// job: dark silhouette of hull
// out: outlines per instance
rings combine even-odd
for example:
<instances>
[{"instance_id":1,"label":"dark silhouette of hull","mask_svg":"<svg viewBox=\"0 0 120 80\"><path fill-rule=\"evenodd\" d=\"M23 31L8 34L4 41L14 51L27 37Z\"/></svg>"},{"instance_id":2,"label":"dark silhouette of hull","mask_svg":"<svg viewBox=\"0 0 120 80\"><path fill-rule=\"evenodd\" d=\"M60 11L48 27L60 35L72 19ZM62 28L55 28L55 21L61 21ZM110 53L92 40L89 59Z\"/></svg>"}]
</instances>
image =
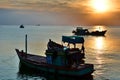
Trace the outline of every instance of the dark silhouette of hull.
<instances>
[{"instance_id":1,"label":"dark silhouette of hull","mask_svg":"<svg viewBox=\"0 0 120 80\"><path fill-rule=\"evenodd\" d=\"M46 57L36 55L28 54L25 53L20 51L17 49L16 50L16 51L20 60L20 64L21 63L28 67L32 69L43 71L52 73L56 73L57 71L57 74L65 75L72 76L84 76L90 74L92 74L94 70L93 68L93 64L82 64L78 66L80 68L72 68L64 66L57 66L52 64L48 64L46 61Z\"/></svg>"},{"instance_id":2,"label":"dark silhouette of hull","mask_svg":"<svg viewBox=\"0 0 120 80\"><path fill-rule=\"evenodd\" d=\"M81 29L79 29L78 27L77 29L72 31L73 34L74 32L74 35L87 35L100 36L104 36L107 31L108 30L97 31L99 30L89 32L88 29L79 28Z\"/></svg>"},{"instance_id":3,"label":"dark silhouette of hull","mask_svg":"<svg viewBox=\"0 0 120 80\"><path fill-rule=\"evenodd\" d=\"M24 26L22 25L20 25L20 28L24 28Z\"/></svg>"}]
</instances>

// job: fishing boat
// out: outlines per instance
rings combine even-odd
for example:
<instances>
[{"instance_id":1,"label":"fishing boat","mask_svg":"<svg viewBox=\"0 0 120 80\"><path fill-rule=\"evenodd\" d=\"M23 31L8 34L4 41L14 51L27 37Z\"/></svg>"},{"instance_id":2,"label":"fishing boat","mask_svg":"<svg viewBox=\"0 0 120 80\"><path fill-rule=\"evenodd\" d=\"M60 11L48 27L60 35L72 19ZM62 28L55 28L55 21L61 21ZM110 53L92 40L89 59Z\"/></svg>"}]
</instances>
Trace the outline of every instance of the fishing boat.
<instances>
[{"instance_id":1,"label":"fishing boat","mask_svg":"<svg viewBox=\"0 0 120 80\"><path fill-rule=\"evenodd\" d=\"M17 49L15 49L20 60L20 63L23 64L28 67L34 69L46 72L58 74L62 75L75 76L83 76L92 74L94 70L94 66L93 64L85 63L84 60L85 56L84 47L84 39L83 37L75 36L62 36L62 42L64 43L60 44L59 44L55 42L50 39L47 45L47 48L45 52L45 56L35 55L32 54L27 52L27 34L26 37L26 49L25 49L26 51L21 50ZM82 48L81 49L77 48L76 49L76 44L78 43L82 44ZM73 46L72 47L69 45L73 44ZM67 46L66 44L67 42Z\"/></svg>"},{"instance_id":2,"label":"fishing boat","mask_svg":"<svg viewBox=\"0 0 120 80\"><path fill-rule=\"evenodd\" d=\"M77 27L75 31L74 29L72 32L73 33L76 35L87 35L100 36L104 36L107 31L108 30L104 30L98 31L100 30L91 31L91 32L87 29L85 29L81 27Z\"/></svg>"},{"instance_id":3,"label":"fishing boat","mask_svg":"<svg viewBox=\"0 0 120 80\"><path fill-rule=\"evenodd\" d=\"M38 26L40 26L40 24L35 25Z\"/></svg>"},{"instance_id":4,"label":"fishing boat","mask_svg":"<svg viewBox=\"0 0 120 80\"><path fill-rule=\"evenodd\" d=\"M20 25L20 28L24 28L24 26L22 25Z\"/></svg>"}]
</instances>

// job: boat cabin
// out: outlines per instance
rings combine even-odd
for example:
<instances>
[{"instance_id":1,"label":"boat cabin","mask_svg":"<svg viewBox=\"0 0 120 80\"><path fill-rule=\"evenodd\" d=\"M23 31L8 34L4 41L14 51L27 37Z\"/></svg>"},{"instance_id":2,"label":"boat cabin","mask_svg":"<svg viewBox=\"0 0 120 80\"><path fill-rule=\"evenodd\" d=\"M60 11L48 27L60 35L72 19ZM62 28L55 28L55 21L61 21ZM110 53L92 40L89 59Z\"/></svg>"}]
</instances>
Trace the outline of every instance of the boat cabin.
<instances>
[{"instance_id":1,"label":"boat cabin","mask_svg":"<svg viewBox=\"0 0 120 80\"><path fill-rule=\"evenodd\" d=\"M83 37L75 36L62 36L62 40L63 44L62 45L55 42L51 40L49 40L47 47L48 45L48 47L45 53L46 55L47 63L56 65L61 66L72 66L75 62L75 64L79 64L83 62L84 54L84 48L85 50L84 45L84 39ZM82 44L82 47L81 48L77 48L76 45L77 44ZM70 44L73 44L73 47L70 46ZM67 42L67 46L65 45Z\"/></svg>"},{"instance_id":2,"label":"boat cabin","mask_svg":"<svg viewBox=\"0 0 120 80\"><path fill-rule=\"evenodd\" d=\"M75 31L74 29L72 33L78 34L82 35L89 34L89 33L88 29L84 29L81 27L77 27Z\"/></svg>"}]
</instances>

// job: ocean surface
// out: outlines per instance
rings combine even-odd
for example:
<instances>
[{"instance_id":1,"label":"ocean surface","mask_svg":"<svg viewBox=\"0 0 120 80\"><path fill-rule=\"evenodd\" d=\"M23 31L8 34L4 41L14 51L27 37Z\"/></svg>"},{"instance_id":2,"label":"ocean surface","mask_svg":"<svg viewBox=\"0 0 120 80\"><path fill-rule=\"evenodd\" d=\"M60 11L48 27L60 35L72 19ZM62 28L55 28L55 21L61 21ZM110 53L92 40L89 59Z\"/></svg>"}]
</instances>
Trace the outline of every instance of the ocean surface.
<instances>
[{"instance_id":1,"label":"ocean surface","mask_svg":"<svg viewBox=\"0 0 120 80\"><path fill-rule=\"evenodd\" d=\"M25 25L24 24L25 28L19 28L19 25L0 25L0 80L78 80L74 78L73 78L57 76L57 78L54 77L54 76L51 78L52 75L44 74L46 75L40 74L32 74L28 72L29 73L21 73L19 67L19 60L17 55L15 51L15 48L17 48L21 50L25 50L25 36L27 33L28 37L28 52L32 54L41 55L45 56L45 54L44 54L47 47L48 46L46 46L49 39L50 39L61 44L61 36L64 35L68 35L66 36L73 35L72 32L75 28L74 26L41 26L29 25ZM91 29L89 30L95 29L99 27L101 27L101 29L107 29L107 34L106 32L105 36L83 36L85 40L85 57L86 55L85 61L86 63L90 63L94 64L95 68L95 72L93 74L92 79L88 78L89 79L77 79L79 80L120 80L120 29L118 25L118 27L108 26L81 26L83 27Z\"/></svg>"}]
</instances>

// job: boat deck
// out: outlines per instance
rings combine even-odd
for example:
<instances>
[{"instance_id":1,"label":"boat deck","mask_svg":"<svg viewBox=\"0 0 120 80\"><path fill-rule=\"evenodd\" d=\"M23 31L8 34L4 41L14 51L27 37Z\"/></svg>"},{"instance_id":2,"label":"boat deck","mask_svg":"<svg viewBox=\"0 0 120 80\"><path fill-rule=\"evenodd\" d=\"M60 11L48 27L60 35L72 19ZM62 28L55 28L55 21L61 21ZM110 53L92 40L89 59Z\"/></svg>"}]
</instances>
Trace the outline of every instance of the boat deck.
<instances>
[{"instance_id":1,"label":"boat deck","mask_svg":"<svg viewBox=\"0 0 120 80\"><path fill-rule=\"evenodd\" d=\"M36 55L31 55L31 54L29 54L27 55L27 60L32 61L32 62L38 63L38 64L44 63L44 65L46 65L46 66L49 65L50 66L49 64L46 64L48 62L46 61L46 57L43 57L43 56L36 56ZM56 67L61 68L61 69L64 68L64 69L73 69L73 70L79 70L79 69L82 69L89 66L88 64L79 64L79 65L77 65L77 67L74 65L70 67L59 67L59 66ZM51 65L52 66L52 65Z\"/></svg>"},{"instance_id":2,"label":"boat deck","mask_svg":"<svg viewBox=\"0 0 120 80\"><path fill-rule=\"evenodd\" d=\"M46 62L46 57L33 55L29 54L27 54L27 58L25 59L32 61L32 62L41 63L46 63L47 61Z\"/></svg>"}]
</instances>

